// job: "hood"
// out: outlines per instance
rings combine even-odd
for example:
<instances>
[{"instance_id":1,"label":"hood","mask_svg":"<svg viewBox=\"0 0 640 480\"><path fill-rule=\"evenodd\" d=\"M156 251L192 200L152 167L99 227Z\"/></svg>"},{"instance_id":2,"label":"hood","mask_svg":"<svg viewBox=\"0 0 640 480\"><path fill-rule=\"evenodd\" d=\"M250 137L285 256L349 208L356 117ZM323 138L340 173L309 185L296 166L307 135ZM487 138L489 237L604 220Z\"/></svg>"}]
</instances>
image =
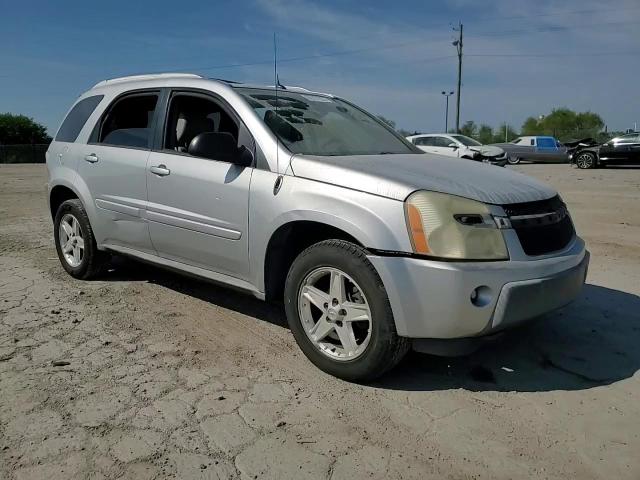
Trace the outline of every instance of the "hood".
<instances>
[{"instance_id":1,"label":"hood","mask_svg":"<svg viewBox=\"0 0 640 480\"><path fill-rule=\"evenodd\" d=\"M467 160L430 154L401 154L395 155L331 156L324 157L293 155L291 162L291 168L295 176L366 192L403 201L415 190L426 190L451 194L492 204L503 204L527 202L548 199L556 195L556 191L535 179L509 170L478 162L471 162Z\"/></svg>"},{"instance_id":2,"label":"hood","mask_svg":"<svg viewBox=\"0 0 640 480\"><path fill-rule=\"evenodd\" d=\"M504 150L496 146L490 145L484 145L482 146L475 146L469 147L470 150L475 151L480 153L486 157L496 157L500 156L504 154Z\"/></svg>"}]
</instances>

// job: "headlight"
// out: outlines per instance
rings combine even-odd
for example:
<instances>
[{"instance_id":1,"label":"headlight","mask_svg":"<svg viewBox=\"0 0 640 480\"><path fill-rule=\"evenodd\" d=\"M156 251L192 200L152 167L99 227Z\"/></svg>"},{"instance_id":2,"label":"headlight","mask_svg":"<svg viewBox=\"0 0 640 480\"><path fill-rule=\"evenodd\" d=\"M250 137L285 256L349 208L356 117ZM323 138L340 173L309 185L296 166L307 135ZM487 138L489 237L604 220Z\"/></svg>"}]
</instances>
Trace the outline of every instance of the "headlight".
<instances>
[{"instance_id":1,"label":"headlight","mask_svg":"<svg viewBox=\"0 0 640 480\"><path fill-rule=\"evenodd\" d=\"M418 191L409 196L405 203L406 220L414 252L439 258L469 260L505 260L509 258L506 246L501 232L485 204L472 200L452 195L434 192Z\"/></svg>"}]
</instances>

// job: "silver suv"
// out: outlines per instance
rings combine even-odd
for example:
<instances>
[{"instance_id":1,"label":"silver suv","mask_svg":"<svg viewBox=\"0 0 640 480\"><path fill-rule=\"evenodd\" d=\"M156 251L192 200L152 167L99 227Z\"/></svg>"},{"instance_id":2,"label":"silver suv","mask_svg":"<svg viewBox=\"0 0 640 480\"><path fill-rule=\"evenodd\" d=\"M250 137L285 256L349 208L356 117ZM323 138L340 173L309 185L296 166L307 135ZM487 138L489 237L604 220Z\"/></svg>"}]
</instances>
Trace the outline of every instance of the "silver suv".
<instances>
[{"instance_id":1,"label":"silver suv","mask_svg":"<svg viewBox=\"0 0 640 480\"><path fill-rule=\"evenodd\" d=\"M395 366L411 346L420 351L449 353L564 305L576 297L584 283L589 255L556 191L528 177L489 165L425 154L373 116L343 99L294 87L254 87L181 73L121 78L100 82L76 100L47 152L48 196L57 251L64 269L75 278L86 279L99 275L110 253L122 254L247 291L261 299L283 302L291 331L306 356L322 370L348 380L367 380Z\"/></svg>"}]
</instances>

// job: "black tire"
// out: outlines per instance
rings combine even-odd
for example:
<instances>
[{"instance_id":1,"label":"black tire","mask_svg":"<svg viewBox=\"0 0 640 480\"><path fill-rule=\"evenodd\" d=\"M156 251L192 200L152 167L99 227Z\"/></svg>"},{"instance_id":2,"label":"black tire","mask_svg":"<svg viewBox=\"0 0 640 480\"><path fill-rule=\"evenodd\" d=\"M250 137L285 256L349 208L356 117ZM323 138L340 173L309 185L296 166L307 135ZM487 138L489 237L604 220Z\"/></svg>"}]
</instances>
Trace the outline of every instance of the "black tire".
<instances>
[{"instance_id":1,"label":"black tire","mask_svg":"<svg viewBox=\"0 0 640 480\"><path fill-rule=\"evenodd\" d=\"M521 159L519 157L515 156L510 156L507 158L507 162L511 165L516 165L520 163L521 161Z\"/></svg>"},{"instance_id":2,"label":"black tire","mask_svg":"<svg viewBox=\"0 0 640 480\"><path fill-rule=\"evenodd\" d=\"M83 206L80 200L76 199L64 201L59 207L54 220L54 236L57 254L64 269L72 276L79 279L90 279L100 274L104 269L108 261L109 255L98 250L89 219ZM77 220L80 227L84 243L84 250L82 259L78 266L73 266L66 260L60 244L60 224L62 219L66 214L70 214Z\"/></svg>"},{"instance_id":3,"label":"black tire","mask_svg":"<svg viewBox=\"0 0 640 480\"><path fill-rule=\"evenodd\" d=\"M589 169L596 168L597 164L597 159L595 153L588 151L584 151L582 152L578 152L575 157L575 163L578 168L583 169Z\"/></svg>"},{"instance_id":4,"label":"black tire","mask_svg":"<svg viewBox=\"0 0 640 480\"><path fill-rule=\"evenodd\" d=\"M341 240L328 240L313 245L306 249L294 260L287 277L285 287L285 306L288 322L295 339L305 355L320 369L334 376L350 381L367 381L378 377L398 364L410 347L409 339L397 336L393 315L387 294L381 279L373 266L367 258L364 250L355 244ZM371 337L365 350L353 360L335 360L322 353L307 336L301 321L298 306L299 291L306 276L319 267L334 267L349 275L361 287L368 302L371 313Z\"/></svg>"}]
</instances>

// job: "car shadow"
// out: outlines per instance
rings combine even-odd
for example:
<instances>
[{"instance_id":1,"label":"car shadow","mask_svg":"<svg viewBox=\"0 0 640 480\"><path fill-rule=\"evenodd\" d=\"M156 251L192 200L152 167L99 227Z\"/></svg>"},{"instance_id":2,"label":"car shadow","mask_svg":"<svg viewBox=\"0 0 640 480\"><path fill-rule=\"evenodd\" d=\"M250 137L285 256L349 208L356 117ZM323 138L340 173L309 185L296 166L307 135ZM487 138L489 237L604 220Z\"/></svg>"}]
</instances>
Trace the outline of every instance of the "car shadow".
<instances>
[{"instance_id":1,"label":"car shadow","mask_svg":"<svg viewBox=\"0 0 640 480\"><path fill-rule=\"evenodd\" d=\"M580 390L613 383L632 377L640 368L640 296L587 283L578 300L560 310L553 312L526 326L510 331L500 340L466 357L446 358L410 353L398 367L375 383L377 387L410 391L434 391L460 388L473 391L507 391L536 392L560 390Z\"/></svg>"},{"instance_id":2,"label":"car shadow","mask_svg":"<svg viewBox=\"0 0 640 480\"><path fill-rule=\"evenodd\" d=\"M640 368L640 296L587 283L579 298L567 307L542 317L537 321L506 333L502 338L468 356L460 357L442 357L410 352L400 365L369 385L378 388L411 391L435 391L453 389L464 389L472 391L509 391L536 392L560 390L581 390L609 384L632 377ZM183 276L164 269L116 256L113 267L102 279L108 281L147 281L283 328L289 328L281 306L263 302L244 293L204 281Z\"/></svg>"}]
</instances>

